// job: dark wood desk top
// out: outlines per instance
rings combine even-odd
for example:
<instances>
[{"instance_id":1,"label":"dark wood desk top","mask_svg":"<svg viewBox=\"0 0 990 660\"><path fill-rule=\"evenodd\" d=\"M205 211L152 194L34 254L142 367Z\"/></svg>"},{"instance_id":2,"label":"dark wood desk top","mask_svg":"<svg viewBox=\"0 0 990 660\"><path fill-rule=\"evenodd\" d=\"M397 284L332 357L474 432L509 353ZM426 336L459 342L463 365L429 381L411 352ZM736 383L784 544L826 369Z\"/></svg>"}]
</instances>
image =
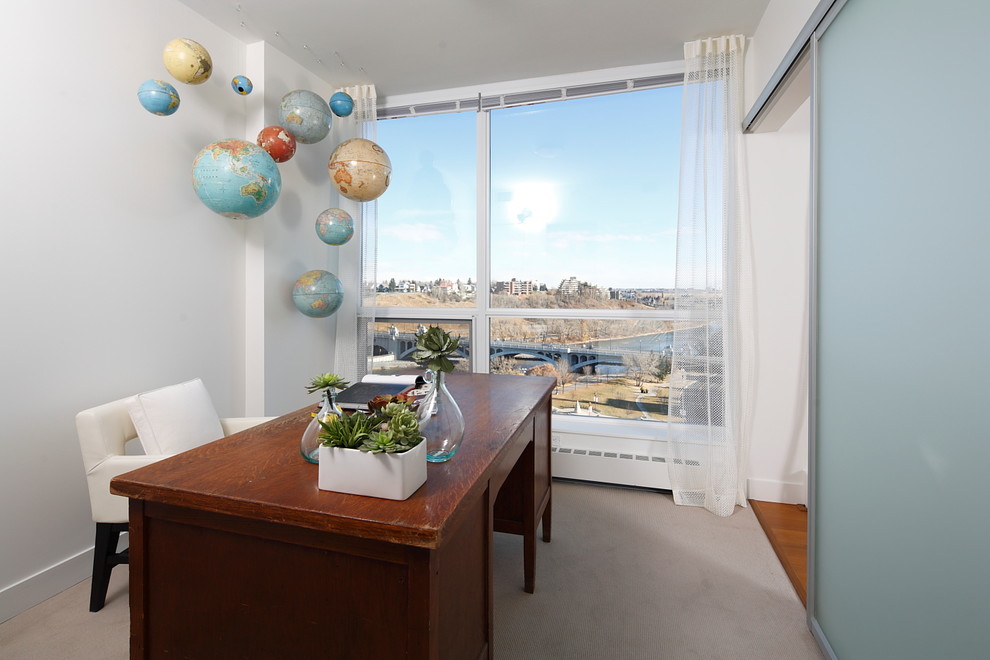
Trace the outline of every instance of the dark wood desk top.
<instances>
[{"instance_id":1,"label":"dark wood desk top","mask_svg":"<svg viewBox=\"0 0 990 660\"><path fill-rule=\"evenodd\" d=\"M555 381L551 378L520 376L450 373L446 383L465 416L466 432L459 452L447 463L429 463L426 483L404 502L321 491L317 487L318 466L305 461L299 454L299 441L315 407L309 406L266 423L112 479L110 492L131 498L336 533L429 548L438 547L446 524L461 503L482 492L504 458L513 451L509 441L530 415L542 405L549 415L549 397Z\"/></svg>"}]
</instances>

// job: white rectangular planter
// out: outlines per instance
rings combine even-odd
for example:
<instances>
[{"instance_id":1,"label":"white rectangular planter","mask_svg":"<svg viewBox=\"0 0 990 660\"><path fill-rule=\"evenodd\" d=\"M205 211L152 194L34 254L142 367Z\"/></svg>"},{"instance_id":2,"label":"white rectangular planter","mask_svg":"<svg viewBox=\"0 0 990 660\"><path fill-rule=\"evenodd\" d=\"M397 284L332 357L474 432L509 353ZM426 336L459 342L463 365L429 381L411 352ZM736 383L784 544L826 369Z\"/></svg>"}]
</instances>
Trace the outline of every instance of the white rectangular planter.
<instances>
[{"instance_id":1,"label":"white rectangular planter","mask_svg":"<svg viewBox=\"0 0 990 660\"><path fill-rule=\"evenodd\" d=\"M319 447L319 467L318 488L324 490L403 501L413 494L427 479L426 443L425 439L413 449L403 453L387 454L373 454L354 449L331 448L324 446Z\"/></svg>"}]
</instances>

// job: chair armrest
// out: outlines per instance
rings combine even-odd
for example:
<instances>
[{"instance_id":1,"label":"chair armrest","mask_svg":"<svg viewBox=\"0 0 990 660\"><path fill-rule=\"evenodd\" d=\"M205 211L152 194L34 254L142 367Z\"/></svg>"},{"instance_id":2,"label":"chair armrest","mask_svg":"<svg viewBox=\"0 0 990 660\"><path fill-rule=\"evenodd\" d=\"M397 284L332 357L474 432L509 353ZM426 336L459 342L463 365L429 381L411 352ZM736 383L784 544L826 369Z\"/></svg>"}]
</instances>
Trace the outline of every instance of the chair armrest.
<instances>
[{"instance_id":1,"label":"chair armrest","mask_svg":"<svg viewBox=\"0 0 990 660\"><path fill-rule=\"evenodd\" d=\"M220 420L221 426L225 436L231 435L276 418L272 417L240 417L238 418L223 418Z\"/></svg>"},{"instance_id":2,"label":"chair armrest","mask_svg":"<svg viewBox=\"0 0 990 660\"><path fill-rule=\"evenodd\" d=\"M94 522L102 522L119 523L128 521L128 500L124 497L111 494L109 490L110 482L112 478L158 461L167 457L163 455L116 455L107 457L87 473L87 484L89 489L92 514Z\"/></svg>"}]
</instances>

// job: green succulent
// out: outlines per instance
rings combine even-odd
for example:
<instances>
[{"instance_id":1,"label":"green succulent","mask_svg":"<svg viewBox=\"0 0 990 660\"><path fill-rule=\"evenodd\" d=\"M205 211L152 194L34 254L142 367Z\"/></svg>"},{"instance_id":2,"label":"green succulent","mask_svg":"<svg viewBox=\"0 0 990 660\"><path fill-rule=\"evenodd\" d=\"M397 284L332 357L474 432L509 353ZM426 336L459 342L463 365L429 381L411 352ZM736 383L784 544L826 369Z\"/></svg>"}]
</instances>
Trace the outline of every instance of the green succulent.
<instances>
[{"instance_id":1,"label":"green succulent","mask_svg":"<svg viewBox=\"0 0 990 660\"><path fill-rule=\"evenodd\" d=\"M333 416L325 420L318 420L323 430L318 437L324 446L343 448L359 448L375 429L375 423L373 418L360 411L347 415Z\"/></svg>"},{"instance_id":2,"label":"green succulent","mask_svg":"<svg viewBox=\"0 0 990 660\"><path fill-rule=\"evenodd\" d=\"M417 338L416 349L413 354L413 359L419 362L426 362L427 368L435 371L450 372L454 370L454 364L448 357L458 349L460 342L460 337L453 337L439 326L431 326Z\"/></svg>"},{"instance_id":3,"label":"green succulent","mask_svg":"<svg viewBox=\"0 0 990 660\"><path fill-rule=\"evenodd\" d=\"M317 391L332 389L342 390L348 386L349 382L344 380L340 377L332 373L326 373L313 378L310 384L306 386L307 392L311 394Z\"/></svg>"},{"instance_id":4,"label":"green succulent","mask_svg":"<svg viewBox=\"0 0 990 660\"><path fill-rule=\"evenodd\" d=\"M398 403L389 404L383 412L387 419L384 425L391 432L399 439L409 442L415 441L413 445L418 443L420 436L418 418L416 413L410 409L404 404Z\"/></svg>"},{"instance_id":5,"label":"green succulent","mask_svg":"<svg viewBox=\"0 0 990 660\"><path fill-rule=\"evenodd\" d=\"M359 449L362 451L370 453L398 453L409 449L401 445L396 441L394 432L390 430L383 430L381 431L373 431L368 438L365 439Z\"/></svg>"}]
</instances>

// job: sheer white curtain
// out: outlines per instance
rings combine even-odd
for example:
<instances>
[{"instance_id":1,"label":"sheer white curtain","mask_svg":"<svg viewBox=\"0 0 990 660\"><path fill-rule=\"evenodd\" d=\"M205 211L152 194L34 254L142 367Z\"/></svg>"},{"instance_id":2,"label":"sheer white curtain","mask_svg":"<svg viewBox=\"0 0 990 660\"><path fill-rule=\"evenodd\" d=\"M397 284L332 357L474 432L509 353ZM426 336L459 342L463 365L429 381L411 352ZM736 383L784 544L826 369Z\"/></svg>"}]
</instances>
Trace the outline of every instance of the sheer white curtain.
<instances>
[{"instance_id":1,"label":"sheer white curtain","mask_svg":"<svg viewBox=\"0 0 990 660\"><path fill-rule=\"evenodd\" d=\"M749 285L749 240L741 114L744 36L736 35L685 43L686 68L683 93L682 132L675 288L675 309L680 323L674 333L670 396L668 469L676 503L703 507L720 516L730 516L736 505L746 506L749 413L740 396L749 392L747 352L753 328L746 295Z\"/></svg>"},{"instance_id":2,"label":"sheer white curtain","mask_svg":"<svg viewBox=\"0 0 990 660\"><path fill-rule=\"evenodd\" d=\"M355 219L355 233L353 238L340 248L339 277L344 288L344 301L336 314L335 372L352 383L371 371L375 309L377 217L377 201L359 203L340 196L334 188L337 206L347 211ZM354 111L347 118L334 118L341 130L337 133L340 142L357 136L376 141L377 99L375 86L371 84L349 86L341 89L354 99Z\"/></svg>"}]
</instances>

